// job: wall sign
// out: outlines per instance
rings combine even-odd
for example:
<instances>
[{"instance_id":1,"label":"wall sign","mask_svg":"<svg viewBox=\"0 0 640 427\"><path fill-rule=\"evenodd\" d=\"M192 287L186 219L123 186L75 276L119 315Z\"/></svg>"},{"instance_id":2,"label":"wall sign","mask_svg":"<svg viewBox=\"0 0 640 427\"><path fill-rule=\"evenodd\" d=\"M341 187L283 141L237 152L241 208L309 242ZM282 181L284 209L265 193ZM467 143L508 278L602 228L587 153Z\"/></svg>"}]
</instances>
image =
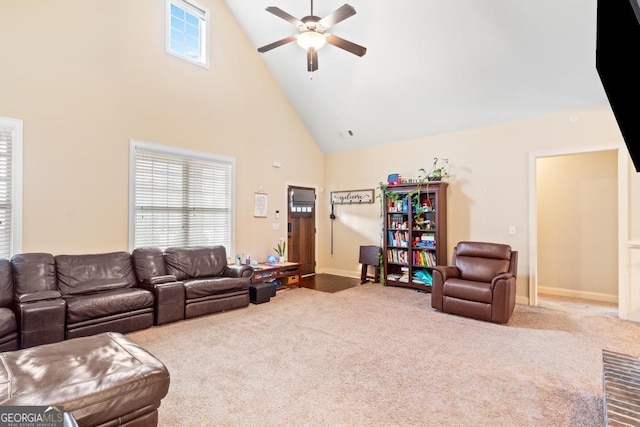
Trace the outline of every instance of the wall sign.
<instances>
[{"instance_id":1,"label":"wall sign","mask_svg":"<svg viewBox=\"0 0 640 427\"><path fill-rule=\"evenodd\" d=\"M256 192L254 195L254 217L267 217L268 196L266 193L262 193Z\"/></svg>"},{"instance_id":2,"label":"wall sign","mask_svg":"<svg viewBox=\"0 0 640 427\"><path fill-rule=\"evenodd\" d=\"M341 191L331 192L331 204L355 204L370 203L374 203L374 189L368 189L364 190Z\"/></svg>"}]
</instances>

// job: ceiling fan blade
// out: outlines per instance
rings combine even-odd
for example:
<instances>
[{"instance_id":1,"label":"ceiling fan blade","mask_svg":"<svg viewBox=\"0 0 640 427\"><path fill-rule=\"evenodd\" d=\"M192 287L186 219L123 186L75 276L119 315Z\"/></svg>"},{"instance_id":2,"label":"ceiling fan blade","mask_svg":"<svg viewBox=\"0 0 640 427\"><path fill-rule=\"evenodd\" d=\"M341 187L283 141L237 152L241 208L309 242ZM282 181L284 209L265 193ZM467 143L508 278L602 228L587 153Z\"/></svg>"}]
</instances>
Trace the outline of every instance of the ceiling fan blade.
<instances>
[{"instance_id":1,"label":"ceiling fan blade","mask_svg":"<svg viewBox=\"0 0 640 427\"><path fill-rule=\"evenodd\" d=\"M307 51L307 69L309 72L313 72L317 70L318 70L318 57L317 50L313 48L309 48Z\"/></svg>"},{"instance_id":2,"label":"ceiling fan blade","mask_svg":"<svg viewBox=\"0 0 640 427\"><path fill-rule=\"evenodd\" d=\"M304 25L302 21L279 8L277 7L271 6L264 9L267 11L291 23L297 27Z\"/></svg>"},{"instance_id":3,"label":"ceiling fan blade","mask_svg":"<svg viewBox=\"0 0 640 427\"><path fill-rule=\"evenodd\" d=\"M296 36L290 36L280 40L258 48L258 52L263 53L280 46L291 42L296 40Z\"/></svg>"},{"instance_id":4,"label":"ceiling fan blade","mask_svg":"<svg viewBox=\"0 0 640 427\"><path fill-rule=\"evenodd\" d=\"M344 50L361 57L365 55L367 50L366 47L361 46L332 34L325 34L327 43L331 44Z\"/></svg>"},{"instance_id":5,"label":"ceiling fan blade","mask_svg":"<svg viewBox=\"0 0 640 427\"><path fill-rule=\"evenodd\" d=\"M351 5L345 4L334 11L327 16L321 19L318 23L319 24L326 29L327 29L351 16L355 15L356 13L355 9Z\"/></svg>"}]
</instances>

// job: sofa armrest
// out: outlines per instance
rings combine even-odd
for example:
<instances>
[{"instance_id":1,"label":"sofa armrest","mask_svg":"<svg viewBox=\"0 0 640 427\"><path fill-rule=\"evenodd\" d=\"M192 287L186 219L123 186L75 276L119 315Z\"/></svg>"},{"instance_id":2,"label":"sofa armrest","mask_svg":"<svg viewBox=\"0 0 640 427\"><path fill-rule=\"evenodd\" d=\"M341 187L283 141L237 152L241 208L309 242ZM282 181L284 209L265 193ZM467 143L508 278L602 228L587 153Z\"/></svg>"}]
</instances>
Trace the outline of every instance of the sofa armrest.
<instances>
[{"instance_id":1,"label":"sofa armrest","mask_svg":"<svg viewBox=\"0 0 640 427\"><path fill-rule=\"evenodd\" d=\"M59 291L44 291L39 292L20 294L15 296L15 311L17 319L20 338L20 347L25 348L62 341L65 339L66 309L66 302L60 295Z\"/></svg>"},{"instance_id":2,"label":"sofa armrest","mask_svg":"<svg viewBox=\"0 0 640 427\"><path fill-rule=\"evenodd\" d=\"M152 292L154 296L154 324L159 325L185 319L185 291L183 282L175 280L175 276L158 276L150 279L152 282L154 279L163 280L169 280L173 277L173 281L153 284L144 282L138 285L138 287Z\"/></svg>"},{"instance_id":3,"label":"sofa armrest","mask_svg":"<svg viewBox=\"0 0 640 427\"><path fill-rule=\"evenodd\" d=\"M16 294L15 297L16 302L19 304L34 302L38 301L56 299L61 298L61 293L58 291L40 291L42 292L37 292L20 294Z\"/></svg>"},{"instance_id":4,"label":"sofa armrest","mask_svg":"<svg viewBox=\"0 0 640 427\"><path fill-rule=\"evenodd\" d=\"M253 276L254 270L250 265L233 265L231 266L227 266L223 272L223 276L235 278L239 278L243 277L250 278Z\"/></svg>"},{"instance_id":5,"label":"sofa armrest","mask_svg":"<svg viewBox=\"0 0 640 427\"><path fill-rule=\"evenodd\" d=\"M152 285L156 285L168 283L177 282L177 279L175 275L165 275L161 276L151 277L149 279L149 284Z\"/></svg>"},{"instance_id":6,"label":"sofa armrest","mask_svg":"<svg viewBox=\"0 0 640 427\"><path fill-rule=\"evenodd\" d=\"M435 266L432 271L431 303L432 307L439 310L443 311L443 285L445 281L451 278L456 278L460 276L459 270L453 266Z\"/></svg>"},{"instance_id":7,"label":"sofa armrest","mask_svg":"<svg viewBox=\"0 0 640 427\"><path fill-rule=\"evenodd\" d=\"M493 289L492 296L492 310L491 321L498 323L507 323L509 320L515 308L516 294L516 277L509 273L504 273L495 277L492 282Z\"/></svg>"},{"instance_id":8,"label":"sofa armrest","mask_svg":"<svg viewBox=\"0 0 640 427\"><path fill-rule=\"evenodd\" d=\"M492 282L492 286L495 286L499 281L504 280L509 280L509 279L514 277L514 275L510 273L501 273L493 278L491 284Z\"/></svg>"},{"instance_id":9,"label":"sofa armrest","mask_svg":"<svg viewBox=\"0 0 640 427\"><path fill-rule=\"evenodd\" d=\"M433 270L439 272L442 277L442 282L452 278L458 278L460 277L460 273L459 269L453 266L435 266Z\"/></svg>"}]
</instances>

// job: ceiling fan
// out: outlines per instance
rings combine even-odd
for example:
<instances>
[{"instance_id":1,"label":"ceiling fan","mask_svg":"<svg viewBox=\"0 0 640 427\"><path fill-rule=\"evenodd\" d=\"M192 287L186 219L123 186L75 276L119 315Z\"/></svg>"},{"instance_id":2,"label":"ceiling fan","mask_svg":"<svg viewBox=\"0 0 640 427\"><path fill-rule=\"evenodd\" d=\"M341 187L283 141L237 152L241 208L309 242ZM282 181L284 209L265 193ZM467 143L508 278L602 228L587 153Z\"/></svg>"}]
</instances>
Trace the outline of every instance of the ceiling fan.
<instances>
[{"instance_id":1,"label":"ceiling fan","mask_svg":"<svg viewBox=\"0 0 640 427\"><path fill-rule=\"evenodd\" d=\"M263 53L280 46L295 41L303 48L307 51L307 71L312 72L318 70L318 49L328 43L361 57L366 54L366 48L332 34L325 32L332 26L356 14L355 10L351 5L345 4L328 15L323 18L313 15L313 0L311 0L311 15L298 19L279 8L273 6L265 8L267 11L295 25L298 29L299 33L282 39L258 48L259 52Z\"/></svg>"}]
</instances>

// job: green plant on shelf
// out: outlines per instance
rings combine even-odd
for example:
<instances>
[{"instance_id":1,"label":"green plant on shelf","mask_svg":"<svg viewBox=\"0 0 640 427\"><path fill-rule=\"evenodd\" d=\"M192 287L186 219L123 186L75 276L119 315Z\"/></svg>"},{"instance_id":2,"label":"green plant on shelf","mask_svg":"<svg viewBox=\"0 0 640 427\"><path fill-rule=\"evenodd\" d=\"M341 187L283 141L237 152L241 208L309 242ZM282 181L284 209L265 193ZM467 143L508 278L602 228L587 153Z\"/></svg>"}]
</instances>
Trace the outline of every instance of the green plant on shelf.
<instances>
[{"instance_id":1,"label":"green plant on shelf","mask_svg":"<svg viewBox=\"0 0 640 427\"><path fill-rule=\"evenodd\" d=\"M275 250L278 255L278 256L283 257L285 253L286 246L286 242L283 240L281 240L273 249Z\"/></svg>"}]
</instances>

